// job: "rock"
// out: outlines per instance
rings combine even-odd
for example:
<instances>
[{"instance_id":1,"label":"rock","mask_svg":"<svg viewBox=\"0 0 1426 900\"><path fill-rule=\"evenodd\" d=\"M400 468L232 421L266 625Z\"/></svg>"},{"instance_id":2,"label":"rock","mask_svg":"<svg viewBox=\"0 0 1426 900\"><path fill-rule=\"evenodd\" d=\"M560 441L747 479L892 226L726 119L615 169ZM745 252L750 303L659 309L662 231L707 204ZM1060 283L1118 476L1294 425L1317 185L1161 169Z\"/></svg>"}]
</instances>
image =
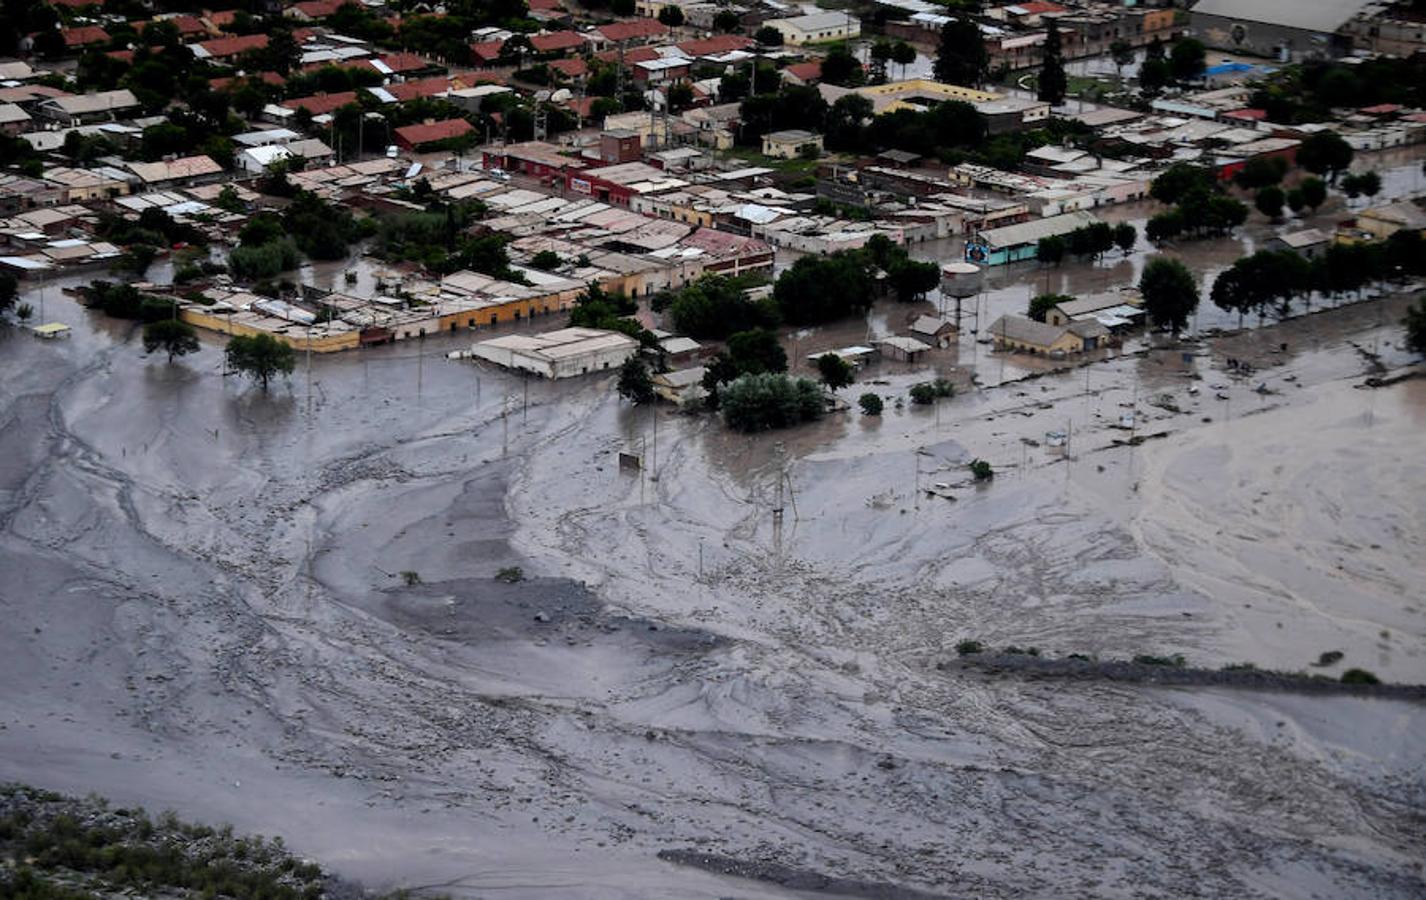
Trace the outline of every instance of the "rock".
<instances>
[{"instance_id":1,"label":"rock","mask_svg":"<svg viewBox=\"0 0 1426 900\"><path fill-rule=\"evenodd\" d=\"M549 616L543 612L537 612L533 617L536 622L542 623L546 623L550 621Z\"/></svg>"}]
</instances>

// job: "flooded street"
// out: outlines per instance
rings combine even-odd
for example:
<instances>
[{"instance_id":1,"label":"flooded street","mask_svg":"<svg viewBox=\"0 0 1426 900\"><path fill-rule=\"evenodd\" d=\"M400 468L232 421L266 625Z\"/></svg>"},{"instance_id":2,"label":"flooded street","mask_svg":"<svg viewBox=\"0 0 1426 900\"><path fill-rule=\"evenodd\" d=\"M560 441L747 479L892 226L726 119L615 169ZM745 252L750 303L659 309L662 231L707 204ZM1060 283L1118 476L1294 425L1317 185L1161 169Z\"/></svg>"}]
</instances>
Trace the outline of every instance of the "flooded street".
<instances>
[{"instance_id":1,"label":"flooded street","mask_svg":"<svg viewBox=\"0 0 1426 900\"><path fill-rule=\"evenodd\" d=\"M1113 358L1062 372L967 341L919 366L881 363L841 395L878 391L890 401L879 419L848 413L774 436L734 435L712 418L628 407L604 378L550 384L445 359L469 334L307 359L268 395L224 373L219 340L175 366L145 357L127 325L88 314L49 285L47 315L76 329L65 343L0 331L0 600L8 625L0 635L0 777L282 835L290 846L374 887L426 888L461 897L983 896L1422 896L1426 726L1417 703L1370 698L1005 678L950 667L961 640L1107 658L1183 654L1191 664L1340 673L1360 666L1391 682L1426 683L1424 381L1365 388L1366 377L1414 364L1400 342L1404 298L1345 305L1256 330L1170 347L1144 337ZM1048 272L1029 266L991 273L986 323L1043 288L1080 293L1131 280L1138 254ZM930 306L880 304L869 319L789 337L793 359L901 327L896 318ZM933 409L899 405L908 386L940 373L964 389ZM1181 249L1208 273L1263 239L1252 227L1241 240ZM686 851L738 861L742 878L687 864ZM977 457L994 464L994 481L975 485L964 464ZM644 452L643 474L619 471L620 450ZM1197 329L1233 325L1205 303ZM1228 357L1255 364L1251 378L1227 370Z\"/></svg>"}]
</instances>

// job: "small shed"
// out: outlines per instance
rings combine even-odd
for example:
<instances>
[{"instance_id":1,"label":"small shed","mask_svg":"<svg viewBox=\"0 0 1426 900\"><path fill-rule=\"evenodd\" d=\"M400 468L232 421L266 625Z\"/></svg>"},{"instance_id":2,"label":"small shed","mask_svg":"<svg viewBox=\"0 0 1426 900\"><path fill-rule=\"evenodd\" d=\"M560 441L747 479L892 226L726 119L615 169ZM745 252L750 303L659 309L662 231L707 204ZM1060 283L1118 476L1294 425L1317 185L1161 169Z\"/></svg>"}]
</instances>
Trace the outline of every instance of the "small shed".
<instances>
[{"instance_id":1,"label":"small shed","mask_svg":"<svg viewBox=\"0 0 1426 900\"><path fill-rule=\"evenodd\" d=\"M882 354L886 358L897 361L915 363L927 352L931 350L932 346L914 338L906 337L888 337L879 341Z\"/></svg>"},{"instance_id":2,"label":"small shed","mask_svg":"<svg viewBox=\"0 0 1426 900\"><path fill-rule=\"evenodd\" d=\"M948 320L925 315L921 315L908 327L911 337L927 343L934 347L947 348L957 339L958 331L956 324Z\"/></svg>"},{"instance_id":3,"label":"small shed","mask_svg":"<svg viewBox=\"0 0 1426 900\"><path fill-rule=\"evenodd\" d=\"M1309 260L1314 259L1325 253L1327 248L1332 243L1332 238L1316 227L1279 235L1268 242L1273 250L1287 250L1298 254Z\"/></svg>"},{"instance_id":4,"label":"small shed","mask_svg":"<svg viewBox=\"0 0 1426 900\"><path fill-rule=\"evenodd\" d=\"M805 130L794 129L772 132L763 136L762 151L765 156L784 159L795 159L801 155L804 147L811 146L819 156L823 149L823 139L821 135Z\"/></svg>"},{"instance_id":5,"label":"small shed","mask_svg":"<svg viewBox=\"0 0 1426 900\"><path fill-rule=\"evenodd\" d=\"M699 366L655 374L652 378L655 393L661 398L679 405L701 399L703 395L702 381L706 371L705 367Z\"/></svg>"}]
</instances>

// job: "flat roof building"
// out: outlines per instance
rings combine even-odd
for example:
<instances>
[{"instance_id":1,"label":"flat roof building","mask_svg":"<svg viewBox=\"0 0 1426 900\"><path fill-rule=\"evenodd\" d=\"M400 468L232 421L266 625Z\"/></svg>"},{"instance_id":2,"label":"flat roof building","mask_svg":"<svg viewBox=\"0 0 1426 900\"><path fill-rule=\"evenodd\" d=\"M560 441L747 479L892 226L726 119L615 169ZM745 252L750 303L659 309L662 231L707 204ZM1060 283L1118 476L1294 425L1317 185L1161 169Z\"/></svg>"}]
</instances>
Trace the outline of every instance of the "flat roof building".
<instances>
[{"instance_id":1,"label":"flat roof building","mask_svg":"<svg viewBox=\"0 0 1426 900\"><path fill-rule=\"evenodd\" d=\"M608 370L619 366L637 352L639 344L632 338L619 332L585 328L568 328L537 335L510 335L476 343L471 350L472 355L506 367L555 379Z\"/></svg>"}]
</instances>

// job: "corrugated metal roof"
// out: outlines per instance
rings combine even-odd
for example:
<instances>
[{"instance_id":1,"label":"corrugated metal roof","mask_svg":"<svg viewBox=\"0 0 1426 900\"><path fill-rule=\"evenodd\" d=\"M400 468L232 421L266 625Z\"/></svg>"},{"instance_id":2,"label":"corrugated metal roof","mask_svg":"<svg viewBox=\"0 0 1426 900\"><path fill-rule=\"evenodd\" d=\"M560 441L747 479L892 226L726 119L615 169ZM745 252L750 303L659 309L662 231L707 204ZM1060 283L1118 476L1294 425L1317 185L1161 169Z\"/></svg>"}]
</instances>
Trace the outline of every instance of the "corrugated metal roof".
<instances>
[{"instance_id":1,"label":"corrugated metal roof","mask_svg":"<svg viewBox=\"0 0 1426 900\"><path fill-rule=\"evenodd\" d=\"M1334 32L1375 0L1201 0L1190 12L1194 14L1213 15L1231 20L1261 23L1321 32Z\"/></svg>"}]
</instances>

